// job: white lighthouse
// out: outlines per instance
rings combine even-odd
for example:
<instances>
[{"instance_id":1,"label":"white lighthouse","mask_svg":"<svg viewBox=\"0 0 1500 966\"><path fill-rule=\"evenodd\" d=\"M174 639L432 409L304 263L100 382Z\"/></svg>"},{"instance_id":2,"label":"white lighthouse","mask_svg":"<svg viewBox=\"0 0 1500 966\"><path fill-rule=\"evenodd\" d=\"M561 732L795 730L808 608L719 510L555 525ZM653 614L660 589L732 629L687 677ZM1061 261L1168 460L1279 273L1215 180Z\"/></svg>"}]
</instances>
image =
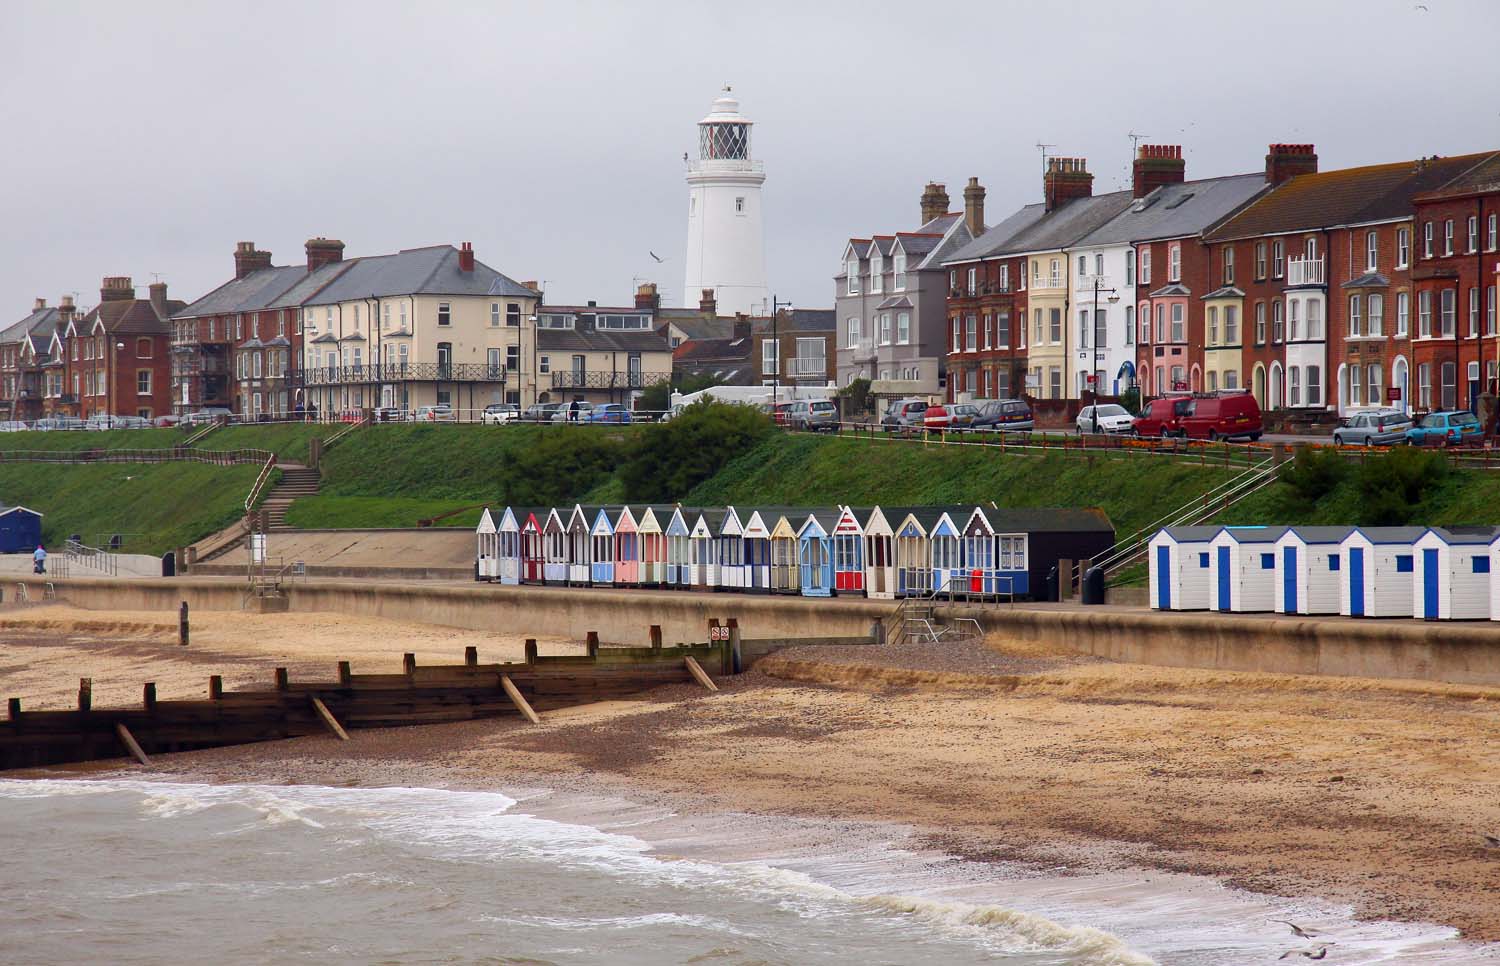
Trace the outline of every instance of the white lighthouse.
<instances>
[{"instance_id":1,"label":"white lighthouse","mask_svg":"<svg viewBox=\"0 0 1500 966\"><path fill-rule=\"evenodd\" d=\"M763 165L751 159L751 122L740 113L738 104L727 85L713 104L711 112L699 122L698 158L687 165L689 192L688 233L683 304L692 305L704 289L714 289L719 314L764 314L768 309L760 190L765 180Z\"/></svg>"}]
</instances>

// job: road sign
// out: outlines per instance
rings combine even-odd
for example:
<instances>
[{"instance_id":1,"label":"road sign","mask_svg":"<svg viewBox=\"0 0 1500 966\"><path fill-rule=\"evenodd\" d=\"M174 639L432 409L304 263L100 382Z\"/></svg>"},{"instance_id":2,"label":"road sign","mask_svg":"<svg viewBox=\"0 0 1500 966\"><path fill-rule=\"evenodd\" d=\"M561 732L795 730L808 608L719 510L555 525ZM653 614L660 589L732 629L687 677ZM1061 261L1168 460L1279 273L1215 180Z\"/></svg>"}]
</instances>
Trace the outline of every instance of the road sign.
<instances>
[{"instance_id":1,"label":"road sign","mask_svg":"<svg viewBox=\"0 0 1500 966\"><path fill-rule=\"evenodd\" d=\"M1392 386L1386 388L1386 400L1389 402L1399 402L1401 398L1401 391L1399 387Z\"/></svg>"}]
</instances>

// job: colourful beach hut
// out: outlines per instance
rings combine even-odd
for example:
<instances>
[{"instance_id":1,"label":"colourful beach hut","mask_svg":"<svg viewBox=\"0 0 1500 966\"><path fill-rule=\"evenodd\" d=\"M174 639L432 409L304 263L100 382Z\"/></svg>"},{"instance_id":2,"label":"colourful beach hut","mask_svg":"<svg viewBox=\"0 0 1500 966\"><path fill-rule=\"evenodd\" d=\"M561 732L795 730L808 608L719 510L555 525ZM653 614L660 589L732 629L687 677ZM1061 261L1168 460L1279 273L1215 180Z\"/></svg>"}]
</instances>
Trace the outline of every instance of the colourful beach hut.
<instances>
[{"instance_id":1,"label":"colourful beach hut","mask_svg":"<svg viewBox=\"0 0 1500 966\"><path fill-rule=\"evenodd\" d=\"M925 596L932 591L931 551L928 536L929 527L937 522L940 512L918 508L912 510L905 515L897 529L895 540L895 562L897 581L896 592L902 596Z\"/></svg>"},{"instance_id":2,"label":"colourful beach hut","mask_svg":"<svg viewBox=\"0 0 1500 966\"><path fill-rule=\"evenodd\" d=\"M541 522L537 519L536 512L528 512L521 528L522 571L521 582L539 584L544 582L545 562L545 550Z\"/></svg>"},{"instance_id":3,"label":"colourful beach hut","mask_svg":"<svg viewBox=\"0 0 1500 966\"><path fill-rule=\"evenodd\" d=\"M996 568L995 554L996 550L995 531L983 509L976 505L962 524L960 574L959 590L978 595L994 594L1000 591Z\"/></svg>"},{"instance_id":4,"label":"colourful beach hut","mask_svg":"<svg viewBox=\"0 0 1500 966\"><path fill-rule=\"evenodd\" d=\"M957 590L963 578L963 570L959 529L949 511L943 511L928 532L928 542L930 548L933 588L942 594L952 589Z\"/></svg>"},{"instance_id":5,"label":"colourful beach hut","mask_svg":"<svg viewBox=\"0 0 1500 966\"><path fill-rule=\"evenodd\" d=\"M1495 527L1477 527L1430 528L1413 543L1415 574L1412 603L1414 615L1426 620L1487 620L1491 617L1490 588L1491 557L1490 545L1495 535Z\"/></svg>"},{"instance_id":6,"label":"colourful beach hut","mask_svg":"<svg viewBox=\"0 0 1500 966\"><path fill-rule=\"evenodd\" d=\"M771 532L771 589L773 593L793 594L800 593L801 581L798 561L799 553L797 531L790 518L783 514L778 516Z\"/></svg>"},{"instance_id":7,"label":"colourful beach hut","mask_svg":"<svg viewBox=\"0 0 1500 966\"><path fill-rule=\"evenodd\" d=\"M543 528L543 537L545 553L543 572L544 583L552 585L562 585L568 582L567 527L558 509L554 507L549 510Z\"/></svg>"},{"instance_id":8,"label":"colourful beach hut","mask_svg":"<svg viewBox=\"0 0 1500 966\"><path fill-rule=\"evenodd\" d=\"M716 524L721 518L722 511L699 510L689 535L691 555L690 586L701 589L710 589L718 586L718 570L714 537Z\"/></svg>"},{"instance_id":9,"label":"colourful beach hut","mask_svg":"<svg viewBox=\"0 0 1500 966\"><path fill-rule=\"evenodd\" d=\"M575 505L569 516L566 531L567 583L574 586L587 586L591 581L591 527L588 512L580 505Z\"/></svg>"},{"instance_id":10,"label":"colourful beach hut","mask_svg":"<svg viewBox=\"0 0 1500 966\"><path fill-rule=\"evenodd\" d=\"M670 587L683 587L690 586L692 569L691 531L680 506L674 507L665 531L666 541L666 584Z\"/></svg>"},{"instance_id":11,"label":"colourful beach hut","mask_svg":"<svg viewBox=\"0 0 1500 966\"><path fill-rule=\"evenodd\" d=\"M642 586L658 587L665 583L667 560L666 538L653 506L642 507L638 522L638 529L640 541L640 559L639 582Z\"/></svg>"},{"instance_id":12,"label":"colourful beach hut","mask_svg":"<svg viewBox=\"0 0 1500 966\"><path fill-rule=\"evenodd\" d=\"M864 536L865 579L864 584L867 597L874 599L893 599L896 583L894 557L894 532L881 507L875 506L866 513L862 528Z\"/></svg>"},{"instance_id":13,"label":"colourful beach hut","mask_svg":"<svg viewBox=\"0 0 1500 966\"><path fill-rule=\"evenodd\" d=\"M718 568L716 587L737 590L744 589L747 585L748 577L744 561L743 524L735 508L728 505L718 527L715 539L715 557Z\"/></svg>"},{"instance_id":14,"label":"colourful beach hut","mask_svg":"<svg viewBox=\"0 0 1500 966\"><path fill-rule=\"evenodd\" d=\"M639 584L639 569L640 553L638 525L630 507L622 506L617 512L614 525L615 533L615 557L614 582L616 586L634 586Z\"/></svg>"},{"instance_id":15,"label":"colourful beach hut","mask_svg":"<svg viewBox=\"0 0 1500 966\"><path fill-rule=\"evenodd\" d=\"M1045 537L1074 531L1060 528L1071 526L1067 522L1051 521L1047 524L1035 523L1036 514L1046 511L992 508L984 513L986 521L994 528L994 560L992 572L984 576L986 592L1016 597L1030 595L1032 584L1030 572L1032 527L1050 525L1059 527L1054 531L1038 531ZM1110 541L1112 545L1113 535L1111 530Z\"/></svg>"},{"instance_id":16,"label":"colourful beach hut","mask_svg":"<svg viewBox=\"0 0 1500 966\"><path fill-rule=\"evenodd\" d=\"M1381 617L1414 617L1413 584L1415 580L1415 555L1413 545L1426 531L1421 527L1357 527L1339 545L1345 573L1340 592L1340 613L1346 616Z\"/></svg>"},{"instance_id":17,"label":"colourful beach hut","mask_svg":"<svg viewBox=\"0 0 1500 966\"><path fill-rule=\"evenodd\" d=\"M743 529L743 556L746 580L745 589L764 593L770 589L771 553L771 532L759 510L752 512Z\"/></svg>"},{"instance_id":18,"label":"colourful beach hut","mask_svg":"<svg viewBox=\"0 0 1500 966\"><path fill-rule=\"evenodd\" d=\"M482 580L493 580L499 577L498 560L498 541L496 525L488 507L483 510L475 531L476 537L476 578Z\"/></svg>"},{"instance_id":19,"label":"colourful beach hut","mask_svg":"<svg viewBox=\"0 0 1500 966\"><path fill-rule=\"evenodd\" d=\"M831 534L836 526L838 518L837 512L815 511L808 514L797 532L800 591L803 596L816 597L827 597L832 595L833 573Z\"/></svg>"},{"instance_id":20,"label":"colourful beach hut","mask_svg":"<svg viewBox=\"0 0 1500 966\"><path fill-rule=\"evenodd\" d=\"M831 535L833 562L833 586L836 594L862 594L865 586L864 540L863 525L854 510L848 507L840 507Z\"/></svg>"},{"instance_id":21,"label":"colourful beach hut","mask_svg":"<svg viewBox=\"0 0 1500 966\"><path fill-rule=\"evenodd\" d=\"M1214 526L1178 526L1163 528L1148 543L1149 596L1151 608L1162 610L1204 610L1210 607L1210 583L1212 576L1210 542L1221 528Z\"/></svg>"},{"instance_id":22,"label":"colourful beach hut","mask_svg":"<svg viewBox=\"0 0 1500 966\"><path fill-rule=\"evenodd\" d=\"M612 585L614 581L615 559L614 543L615 539L614 529L606 508L601 507L597 512L591 528L591 584L596 585Z\"/></svg>"},{"instance_id":23,"label":"colourful beach hut","mask_svg":"<svg viewBox=\"0 0 1500 966\"><path fill-rule=\"evenodd\" d=\"M507 507L496 525L498 549L498 570L500 583L510 585L520 584L521 576L521 551L520 528L511 507Z\"/></svg>"},{"instance_id":24,"label":"colourful beach hut","mask_svg":"<svg viewBox=\"0 0 1500 966\"><path fill-rule=\"evenodd\" d=\"M1290 528L1278 538L1276 545L1280 576L1275 589L1275 612L1289 614L1338 614L1340 606L1340 586L1344 575L1340 546L1353 528L1346 526L1301 526Z\"/></svg>"},{"instance_id":25,"label":"colourful beach hut","mask_svg":"<svg viewBox=\"0 0 1500 966\"><path fill-rule=\"evenodd\" d=\"M1278 576L1276 543L1287 527L1245 526L1241 527L1222 527L1210 542L1211 562L1210 609L1222 612L1268 612L1273 610Z\"/></svg>"}]
</instances>

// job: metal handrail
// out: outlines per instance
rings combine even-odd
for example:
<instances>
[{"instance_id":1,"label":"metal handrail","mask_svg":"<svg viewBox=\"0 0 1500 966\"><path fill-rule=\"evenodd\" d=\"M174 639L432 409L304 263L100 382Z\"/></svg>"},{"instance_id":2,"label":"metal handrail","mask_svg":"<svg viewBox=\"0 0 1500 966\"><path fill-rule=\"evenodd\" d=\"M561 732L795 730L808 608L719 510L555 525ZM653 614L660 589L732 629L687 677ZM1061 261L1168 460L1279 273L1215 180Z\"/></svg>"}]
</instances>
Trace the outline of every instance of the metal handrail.
<instances>
[{"instance_id":1,"label":"metal handrail","mask_svg":"<svg viewBox=\"0 0 1500 966\"><path fill-rule=\"evenodd\" d=\"M244 503L245 512L247 516L251 513L260 496L261 492L269 480L271 472L275 469L277 462L276 454L270 454L263 466Z\"/></svg>"},{"instance_id":2,"label":"metal handrail","mask_svg":"<svg viewBox=\"0 0 1500 966\"><path fill-rule=\"evenodd\" d=\"M105 550L89 546L69 538L66 545L66 559L70 562L75 562L95 568L110 576L118 576L118 560L117 556Z\"/></svg>"},{"instance_id":3,"label":"metal handrail","mask_svg":"<svg viewBox=\"0 0 1500 966\"><path fill-rule=\"evenodd\" d=\"M147 463L194 462L224 465L262 462L271 455L268 451L258 449L206 450L179 447L170 450L118 449L56 450L0 450L0 462L26 462L79 464L90 463Z\"/></svg>"}]
</instances>

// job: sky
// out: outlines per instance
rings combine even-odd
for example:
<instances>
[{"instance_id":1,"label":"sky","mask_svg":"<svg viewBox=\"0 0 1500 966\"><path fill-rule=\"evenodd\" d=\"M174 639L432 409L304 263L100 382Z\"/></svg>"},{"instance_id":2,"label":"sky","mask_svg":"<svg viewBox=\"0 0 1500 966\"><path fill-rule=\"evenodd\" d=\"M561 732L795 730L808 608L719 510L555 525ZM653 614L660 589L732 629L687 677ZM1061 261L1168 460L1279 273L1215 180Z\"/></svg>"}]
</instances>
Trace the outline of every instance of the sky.
<instances>
[{"instance_id":1,"label":"sky","mask_svg":"<svg viewBox=\"0 0 1500 966\"><path fill-rule=\"evenodd\" d=\"M681 304L687 208L682 153L696 150L695 125L727 82L755 124L754 155L765 164L764 210L769 289L801 307L829 307L846 239L916 228L923 184L944 182L956 209L969 176L985 185L987 222L1041 197L1041 152L1087 158L1098 192L1128 187L1132 135L1183 146L1189 179L1261 170L1269 142L1314 142L1323 169L1500 148L1494 40L1500 33L1500 4L1490 0L1259 0L1254 4L1180 2L778 2L452 2L88 2L4 0L0 27L0 325L25 317L35 296L96 304L102 276L167 281L171 297L193 300L232 277L235 242L253 241L281 264L301 263L306 238L341 238L349 256L470 240L480 261L516 279L544 282L548 303L628 304L638 282L657 281L667 304Z\"/></svg>"}]
</instances>

